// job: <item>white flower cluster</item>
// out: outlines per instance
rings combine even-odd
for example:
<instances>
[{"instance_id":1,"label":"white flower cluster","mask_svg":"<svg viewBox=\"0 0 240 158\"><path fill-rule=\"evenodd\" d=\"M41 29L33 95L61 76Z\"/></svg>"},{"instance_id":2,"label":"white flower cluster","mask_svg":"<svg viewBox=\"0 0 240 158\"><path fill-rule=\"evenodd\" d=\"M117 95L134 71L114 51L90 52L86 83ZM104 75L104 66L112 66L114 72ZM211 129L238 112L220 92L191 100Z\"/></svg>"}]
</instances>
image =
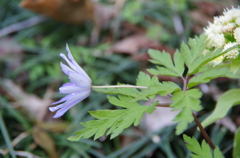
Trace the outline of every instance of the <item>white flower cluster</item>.
<instances>
[{"instance_id":1,"label":"white flower cluster","mask_svg":"<svg viewBox=\"0 0 240 158\"><path fill-rule=\"evenodd\" d=\"M209 26L205 28L204 29L206 36L207 34L208 42L207 47L205 51L204 50L204 54L207 52L211 52L210 50L218 49L223 48L223 52L224 51L236 45L236 44L240 44L240 7L236 8L232 7L231 9L225 9L222 16L216 17L214 17L214 21L213 23L209 22ZM238 48L235 48L224 55L219 57L212 61L213 65L215 66L219 64L225 59L233 59L237 57L239 53Z\"/></svg>"}]
</instances>

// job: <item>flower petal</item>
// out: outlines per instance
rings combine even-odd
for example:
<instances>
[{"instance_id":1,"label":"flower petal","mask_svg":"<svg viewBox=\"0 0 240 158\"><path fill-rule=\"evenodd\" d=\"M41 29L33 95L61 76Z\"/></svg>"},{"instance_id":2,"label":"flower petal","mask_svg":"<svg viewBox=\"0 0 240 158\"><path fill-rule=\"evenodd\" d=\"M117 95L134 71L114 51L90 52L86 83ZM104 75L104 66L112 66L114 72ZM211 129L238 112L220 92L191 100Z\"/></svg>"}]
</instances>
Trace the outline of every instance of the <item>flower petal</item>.
<instances>
[{"instance_id":1,"label":"flower petal","mask_svg":"<svg viewBox=\"0 0 240 158\"><path fill-rule=\"evenodd\" d=\"M71 86L76 84L70 82L68 83L66 83L61 86Z\"/></svg>"},{"instance_id":2,"label":"flower petal","mask_svg":"<svg viewBox=\"0 0 240 158\"><path fill-rule=\"evenodd\" d=\"M67 94L72 93L76 93L80 91L87 90L90 88L86 87L80 87L76 85L71 85L69 86L63 86L59 88L60 93Z\"/></svg>"},{"instance_id":3,"label":"flower petal","mask_svg":"<svg viewBox=\"0 0 240 158\"><path fill-rule=\"evenodd\" d=\"M84 76L85 76L90 80L91 80L84 70L79 66L73 57L70 50L68 46L68 44L66 44L66 51L68 52L68 56L73 65L75 66L78 71L77 72L81 73L79 74L84 74Z\"/></svg>"},{"instance_id":4,"label":"flower petal","mask_svg":"<svg viewBox=\"0 0 240 158\"><path fill-rule=\"evenodd\" d=\"M73 96L63 104L62 103L62 108L56 112L56 113L53 117L53 118L57 118L60 117L68 110L73 106L79 102L83 100L90 95L91 90L88 90L84 91Z\"/></svg>"},{"instance_id":5,"label":"flower petal","mask_svg":"<svg viewBox=\"0 0 240 158\"><path fill-rule=\"evenodd\" d=\"M67 58L65 54L61 53L60 55L68 64L74 71L78 72L78 69L71 63L73 62L70 62L68 58Z\"/></svg>"},{"instance_id":6,"label":"flower petal","mask_svg":"<svg viewBox=\"0 0 240 158\"><path fill-rule=\"evenodd\" d=\"M60 65L61 67L63 72L64 72L67 76L69 72L75 72L66 65L61 62L60 61Z\"/></svg>"},{"instance_id":7,"label":"flower petal","mask_svg":"<svg viewBox=\"0 0 240 158\"><path fill-rule=\"evenodd\" d=\"M55 105L65 101L69 99L73 94L68 94L70 95L67 95L58 101L51 104L51 105Z\"/></svg>"},{"instance_id":8,"label":"flower petal","mask_svg":"<svg viewBox=\"0 0 240 158\"><path fill-rule=\"evenodd\" d=\"M60 109L61 107L62 109L63 104L60 104L60 105L53 107L49 107L49 109L51 112L55 112L55 111Z\"/></svg>"},{"instance_id":9,"label":"flower petal","mask_svg":"<svg viewBox=\"0 0 240 158\"><path fill-rule=\"evenodd\" d=\"M72 72L69 72L68 77L69 75L69 80L73 83L80 87L89 88L91 88L91 80L88 80L84 75Z\"/></svg>"}]
</instances>

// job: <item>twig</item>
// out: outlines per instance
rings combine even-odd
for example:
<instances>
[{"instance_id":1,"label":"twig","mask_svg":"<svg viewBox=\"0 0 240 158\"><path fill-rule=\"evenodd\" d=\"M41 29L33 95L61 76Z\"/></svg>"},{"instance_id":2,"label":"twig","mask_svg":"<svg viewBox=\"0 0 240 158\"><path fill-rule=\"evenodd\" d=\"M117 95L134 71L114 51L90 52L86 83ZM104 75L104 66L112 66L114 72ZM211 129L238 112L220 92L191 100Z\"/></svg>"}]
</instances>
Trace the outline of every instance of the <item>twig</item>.
<instances>
[{"instance_id":1,"label":"twig","mask_svg":"<svg viewBox=\"0 0 240 158\"><path fill-rule=\"evenodd\" d=\"M195 114L193 112L192 114L194 118L194 120L199 128L205 139L208 143L212 149L213 151L215 148L215 147L213 143L209 137L205 130L202 126L200 122L197 118Z\"/></svg>"},{"instance_id":2,"label":"twig","mask_svg":"<svg viewBox=\"0 0 240 158\"><path fill-rule=\"evenodd\" d=\"M47 20L47 18L45 16L41 15L37 16L36 16L26 20L22 21L18 23L13 24L4 28L0 30L0 37L7 35L11 33L16 32L21 30L32 26L40 23Z\"/></svg>"}]
</instances>

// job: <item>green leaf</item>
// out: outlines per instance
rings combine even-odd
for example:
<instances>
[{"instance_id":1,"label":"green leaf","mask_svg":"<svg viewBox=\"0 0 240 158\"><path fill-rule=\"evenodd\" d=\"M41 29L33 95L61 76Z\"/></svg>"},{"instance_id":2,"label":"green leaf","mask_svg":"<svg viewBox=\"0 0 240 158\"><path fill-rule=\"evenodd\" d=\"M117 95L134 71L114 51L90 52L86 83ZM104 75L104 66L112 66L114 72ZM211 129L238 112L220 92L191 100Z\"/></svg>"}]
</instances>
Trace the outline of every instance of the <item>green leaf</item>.
<instances>
[{"instance_id":1,"label":"green leaf","mask_svg":"<svg viewBox=\"0 0 240 158\"><path fill-rule=\"evenodd\" d=\"M119 94L132 97L133 99L129 102L135 102L141 100L146 100L150 99L151 100L158 94L162 95L162 96L173 93L175 91L181 90L180 89L180 87L176 84L172 82L159 82L158 78L155 76L152 77L152 79L149 75L142 72L140 72L137 79L137 86L144 86L149 88L147 89L140 89L139 91L135 88L111 88L103 89L93 88L95 91L108 94Z\"/></svg>"},{"instance_id":2,"label":"green leaf","mask_svg":"<svg viewBox=\"0 0 240 158\"><path fill-rule=\"evenodd\" d=\"M229 71L229 68L225 67L221 68L214 68L206 71L198 75L191 78L188 83L187 87L190 88L199 84L203 83L207 83L211 81L212 79L220 77L225 77L238 78L238 76L237 75L233 75L232 72Z\"/></svg>"},{"instance_id":3,"label":"green leaf","mask_svg":"<svg viewBox=\"0 0 240 158\"><path fill-rule=\"evenodd\" d=\"M202 34L202 35L193 39L189 39L188 45L184 43L181 44L180 52L183 59L188 68L188 72L187 76L189 76L195 74L199 72L199 69L218 57L227 53L231 50L239 46L237 45L235 46L226 50L223 53L222 49L215 50L214 52L210 53L208 53L204 55L203 52L206 47L206 36Z\"/></svg>"},{"instance_id":4,"label":"green leaf","mask_svg":"<svg viewBox=\"0 0 240 158\"><path fill-rule=\"evenodd\" d=\"M216 147L214 150L214 158L224 158L223 154L222 153L219 148L220 147Z\"/></svg>"},{"instance_id":5,"label":"green leaf","mask_svg":"<svg viewBox=\"0 0 240 158\"><path fill-rule=\"evenodd\" d=\"M173 108L173 111L176 111L181 110L177 116L175 117L174 121L179 121L179 122L176 128L176 134L178 135L182 133L187 127L187 124L192 122L193 121L192 110L196 111L200 111L202 108L200 104L199 98L203 95L202 94L198 89L193 89L186 91L182 91L174 92L173 94L172 101L175 101L169 106Z\"/></svg>"},{"instance_id":6,"label":"green leaf","mask_svg":"<svg viewBox=\"0 0 240 158\"><path fill-rule=\"evenodd\" d=\"M141 98L151 97L149 98L152 99L154 98L150 98L153 96L154 97L158 94L162 96L163 96L173 93L175 91L179 91L180 89L180 87L176 84L174 82L168 81L170 82L165 81L161 83L160 84L160 81L158 85L155 85L151 86L147 89L142 90L142 92L138 93L137 97L136 97L131 101L135 101L142 100Z\"/></svg>"},{"instance_id":7,"label":"green leaf","mask_svg":"<svg viewBox=\"0 0 240 158\"><path fill-rule=\"evenodd\" d=\"M181 55L177 50L176 53L174 55L174 64L171 58L170 54L164 51L161 52L157 50L149 49L148 53L153 60L151 60L149 61L155 64L161 65L161 67L157 67L158 70L154 69L148 69L149 72L154 75L174 76L179 77L177 76L182 76L182 75L184 71L184 63Z\"/></svg>"},{"instance_id":8,"label":"green leaf","mask_svg":"<svg viewBox=\"0 0 240 158\"><path fill-rule=\"evenodd\" d=\"M238 56L235 60L234 58L231 64L231 71L234 73L236 73L240 66L240 56Z\"/></svg>"},{"instance_id":9,"label":"green leaf","mask_svg":"<svg viewBox=\"0 0 240 158\"><path fill-rule=\"evenodd\" d=\"M77 141L83 138L88 138L94 135L95 135L94 139L97 139L105 134L107 130L107 135L111 135L111 139L119 135L124 129L128 128L132 123L135 127L136 126L140 123L141 118L142 118L144 113L148 113L150 114L156 109L155 106L159 103L157 102L156 102L149 106L143 106L136 102L129 102L133 99L130 97L124 96L120 96L117 98L112 96L108 96L109 102L117 106L126 108L127 109L113 110L105 110L91 111L90 113L93 117L99 119L97 120L92 120L85 123L81 123L85 128L75 133L77 135L69 137L68 139L72 141Z\"/></svg>"},{"instance_id":10,"label":"green leaf","mask_svg":"<svg viewBox=\"0 0 240 158\"><path fill-rule=\"evenodd\" d=\"M206 37L203 33L202 35L193 39L189 39L188 45L184 43L181 44L180 52L181 52L183 58L185 63L189 69L189 73L193 72L203 61L204 59L205 61L207 57L205 57L202 53L205 48L206 44Z\"/></svg>"},{"instance_id":11,"label":"green leaf","mask_svg":"<svg viewBox=\"0 0 240 158\"><path fill-rule=\"evenodd\" d=\"M172 71L175 71L175 68L172 61L170 54L164 51L161 52L157 50L150 49L149 48L148 53L153 60L150 60L152 63L165 66L167 68Z\"/></svg>"},{"instance_id":12,"label":"green leaf","mask_svg":"<svg viewBox=\"0 0 240 158\"><path fill-rule=\"evenodd\" d=\"M139 72L139 74L137 80L137 86L143 86L148 87L154 85L158 85L160 84L158 78L155 76L151 78L149 75L143 72Z\"/></svg>"},{"instance_id":13,"label":"green leaf","mask_svg":"<svg viewBox=\"0 0 240 158\"><path fill-rule=\"evenodd\" d=\"M240 127L239 127L236 133L235 132L233 147L233 158L240 158L240 149L239 151L240 147Z\"/></svg>"},{"instance_id":14,"label":"green leaf","mask_svg":"<svg viewBox=\"0 0 240 158\"><path fill-rule=\"evenodd\" d=\"M193 137L192 138L184 134L183 137L186 144L186 146L189 150L193 152L195 154L191 154L191 157L194 158L213 158L212 152L210 147L209 146L204 139L201 144L201 146L198 141ZM217 146L214 150L214 158L224 158L221 152Z\"/></svg>"},{"instance_id":15,"label":"green leaf","mask_svg":"<svg viewBox=\"0 0 240 158\"><path fill-rule=\"evenodd\" d=\"M206 64L207 64L218 57L223 55L227 53L233 49L239 46L237 45L235 46L234 46L224 51L222 50L224 49L218 49L213 52L210 54L206 54L204 57L204 59L200 59L202 58L198 59L202 61L200 63L199 66L193 71L195 72L188 73L188 76L193 74L196 73L200 72L200 70L198 69L200 69L204 66L205 68ZM214 67L212 66L208 67L213 69Z\"/></svg>"},{"instance_id":16,"label":"green leaf","mask_svg":"<svg viewBox=\"0 0 240 158\"><path fill-rule=\"evenodd\" d=\"M93 90L100 93L111 94L117 94L129 96L133 97L137 97L137 95L139 91L135 88L93 88ZM120 85L127 85L125 84L117 84Z\"/></svg>"},{"instance_id":17,"label":"green leaf","mask_svg":"<svg viewBox=\"0 0 240 158\"><path fill-rule=\"evenodd\" d=\"M174 54L174 59L175 69L178 74L180 74L181 77L182 75L183 74L185 69L184 65L184 61L180 52L177 50Z\"/></svg>"},{"instance_id":18,"label":"green leaf","mask_svg":"<svg viewBox=\"0 0 240 158\"><path fill-rule=\"evenodd\" d=\"M158 67L157 65L157 70L155 69L147 69L148 72L153 75L157 75L170 76L178 77L179 75L176 73L172 71L171 71L168 69L164 67Z\"/></svg>"},{"instance_id":19,"label":"green leaf","mask_svg":"<svg viewBox=\"0 0 240 158\"><path fill-rule=\"evenodd\" d=\"M240 89L233 89L226 92L222 95L219 98L217 102L216 106L211 115L210 115L202 122L202 126L205 127L206 127L212 123L220 119L221 119L226 116L228 111L231 107L240 103L240 99L239 95L240 93Z\"/></svg>"}]
</instances>

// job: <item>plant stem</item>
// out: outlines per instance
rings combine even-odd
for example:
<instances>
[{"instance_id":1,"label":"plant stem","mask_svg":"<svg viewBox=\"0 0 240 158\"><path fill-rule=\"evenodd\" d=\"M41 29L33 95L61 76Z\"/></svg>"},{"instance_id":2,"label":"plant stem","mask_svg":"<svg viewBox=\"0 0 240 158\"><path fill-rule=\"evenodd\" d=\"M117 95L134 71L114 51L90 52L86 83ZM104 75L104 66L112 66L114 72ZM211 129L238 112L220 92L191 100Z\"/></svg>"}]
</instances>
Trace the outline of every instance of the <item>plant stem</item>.
<instances>
[{"instance_id":1,"label":"plant stem","mask_svg":"<svg viewBox=\"0 0 240 158\"><path fill-rule=\"evenodd\" d=\"M213 151L215 148L215 147L213 143L209 137L207 133L201 124L200 121L199 121L194 113L192 113L192 114L194 118L194 120L199 128L205 139L208 143L212 149ZM188 83L187 77L185 78L182 77L183 81L183 91L186 91L187 89L187 81Z\"/></svg>"},{"instance_id":2,"label":"plant stem","mask_svg":"<svg viewBox=\"0 0 240 158\"><path fill-rule=\"evenodd\" d=\"M148 87L139 86L129 85L115 85L113 86L92 86L92 88L135 88L144 89L148 89Z\"/></svg>"},{"instance_id":3,"label":"plant stem","mask_svg":"<svg viewBox=\"0 0 240 158\"><path fill-rule=\"evenodd\" d=\"M209 137L205 130L202 126L200 122L197 118L195 114L193 112L192 114L194 118L194 120L199 128L204 137L212 149L213 151L215 148L215 147L213 143Z\"/></svg>"},{"instance_id":4,"label":"plant stem","mask_svg":"<svg viewBox=\"0 0 240 158\"><path fill-rule=\"evenodd\" d=\"M183 80L183 91L186 91L187 89L187 76L186 78L182 78Z\"/></svg>"}]
</instances>

